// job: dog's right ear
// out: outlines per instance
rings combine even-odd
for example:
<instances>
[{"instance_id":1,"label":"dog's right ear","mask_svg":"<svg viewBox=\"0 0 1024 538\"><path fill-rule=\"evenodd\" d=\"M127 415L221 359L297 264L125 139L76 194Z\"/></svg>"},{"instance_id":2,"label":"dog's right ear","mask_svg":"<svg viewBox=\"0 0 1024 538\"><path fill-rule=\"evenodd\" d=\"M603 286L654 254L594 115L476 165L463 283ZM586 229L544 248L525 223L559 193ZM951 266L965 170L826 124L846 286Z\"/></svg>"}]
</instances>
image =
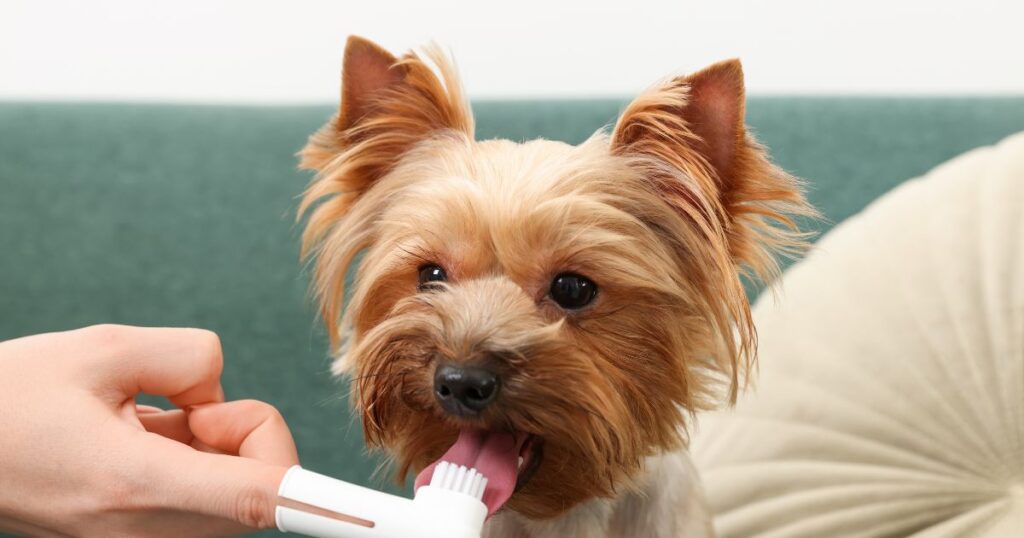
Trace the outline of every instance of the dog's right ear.
<instances>
[{"instance_id":1,"label":"dog's right ear","mask_svg":"<svg viewBox=\"0 0 1024 538\"><path fill-rule=\"evenodd\" d=\"M336 325L343 302L345 275L357 254L373 242L375 213L389 193L371 188L400 162L403 156L418 144L432 137L455 133L471 140L473 136L473 119L450 58L436 46L425 47L427 61L411 51L398 59L371 41L350 36L345 52L342 79L342 97L338 113L312 137L300 154L302 168L315 170L317 175L304 194L298 210L298 217L308 216L302 239L302 257L315 256L314 289L321 302L321 314L327 325L333 349L338 347L341 338Z\"/></svg>"},{"instance_id":2,"label":"dog's right ear","mask_svg":"<svg viewBox=\"0 0 1024 538\"><path fill-rule=\"evenodd\" d=\"M350 36L344 54L341 92L342 96L338 114L335 120L336 126L341 132L349 129L372 109L371 105L375 95L379 96L383 92L402 83L406 75L407 68L399 64L398 59L375 43L357 36Z\"/></svg>"},{"instance_id":3,"label":"dog's right ear","mask_svg":"<svg viewBox=\"0 0 1024 538\"><path fill-rule=\"evenodd\" d=\"M413 145L439 131L455 130L473 137L473 118L450 59L436 45L425 48L427 58L434 64L436 71L413 51L398 59L372 41L352 35L347 42L343 62L341 100L338 113L312 137L300 154L300 167L320 172L320 179L344 183L335 187L335 192L362 191L389 170Z\"/></svg>"}]
</instances>

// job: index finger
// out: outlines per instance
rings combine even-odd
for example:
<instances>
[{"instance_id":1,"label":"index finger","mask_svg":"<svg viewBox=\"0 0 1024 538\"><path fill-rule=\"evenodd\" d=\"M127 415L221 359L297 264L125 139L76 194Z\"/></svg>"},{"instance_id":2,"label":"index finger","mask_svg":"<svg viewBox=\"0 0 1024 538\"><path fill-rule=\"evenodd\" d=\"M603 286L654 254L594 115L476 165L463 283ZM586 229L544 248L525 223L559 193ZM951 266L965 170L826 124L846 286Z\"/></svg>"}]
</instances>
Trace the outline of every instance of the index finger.
<instances>
[{"instance_id":1,"label":"index finger","mask_svg":"<svg viewBox=\"0 0 1024 538\"><path fill-rule=\"evenodd\" d=\"M86 373L104 393L109 395L117 403L141 393L164 396L179 407L224 401L224 396L220 381L223 365L222 351L219 337L211 331L187 328L150 328L114 325L101 325L72 331L89 352L88 367Z\"/></svg>"}]
</instances>

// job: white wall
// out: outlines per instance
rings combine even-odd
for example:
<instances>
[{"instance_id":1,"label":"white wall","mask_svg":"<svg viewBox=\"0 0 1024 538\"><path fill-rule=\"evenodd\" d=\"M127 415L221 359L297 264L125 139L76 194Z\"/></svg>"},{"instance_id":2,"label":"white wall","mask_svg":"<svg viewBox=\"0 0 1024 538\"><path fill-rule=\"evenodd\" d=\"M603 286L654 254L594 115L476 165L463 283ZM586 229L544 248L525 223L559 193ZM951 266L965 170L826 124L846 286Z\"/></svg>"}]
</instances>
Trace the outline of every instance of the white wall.
<instances>
[{"instance_id":1,"label":"white wall","mask_svg":"<svg viewBox=\"0 0 1024 538\"><path fill-rule=\"evenodd\" d=\"M632 94L667 74L689 70L726 57L742 57L751 93L934 94L995 93L1024 95L1024 0L714 0L688 1L512 0L504 2L439 0L313 0L279 1L239 0L0 0L0 98L161 100L219 102L332 102L336 99L342 45L347 34L359 33L398 51L434 39L453 49L472 97L535 96L618 96Z\"/></svg>"}]
</instances>

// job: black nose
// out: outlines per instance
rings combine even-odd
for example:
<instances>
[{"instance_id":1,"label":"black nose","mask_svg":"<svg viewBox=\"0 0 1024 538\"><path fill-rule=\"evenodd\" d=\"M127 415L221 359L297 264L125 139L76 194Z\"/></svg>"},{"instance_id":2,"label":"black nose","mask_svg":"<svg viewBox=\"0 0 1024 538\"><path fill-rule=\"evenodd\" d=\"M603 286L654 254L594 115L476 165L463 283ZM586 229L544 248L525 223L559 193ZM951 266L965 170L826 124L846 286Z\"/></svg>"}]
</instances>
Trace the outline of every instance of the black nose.
<instances>
[{"instance_id":1,"label":"black nose","mask_svg":"<svg viewBox=\"0 0 1024 538\"><path fill-rule=\"evenodd\" d=\"M500 379L494 372L486 368L477 366L461 366L450 364L442 364L437 367L434 378L434 386L435 396L442 407L447 413L457 416L473 416L477 415L495 400L500 386Z\"/></svg>"}]
</instances>

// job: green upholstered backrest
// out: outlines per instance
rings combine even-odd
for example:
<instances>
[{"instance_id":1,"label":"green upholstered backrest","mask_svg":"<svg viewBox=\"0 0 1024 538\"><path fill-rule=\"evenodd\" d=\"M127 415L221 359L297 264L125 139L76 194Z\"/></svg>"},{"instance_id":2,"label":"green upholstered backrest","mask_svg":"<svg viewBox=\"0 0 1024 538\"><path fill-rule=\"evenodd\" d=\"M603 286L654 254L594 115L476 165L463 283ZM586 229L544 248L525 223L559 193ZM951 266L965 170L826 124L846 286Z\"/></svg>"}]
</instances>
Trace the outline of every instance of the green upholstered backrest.
<instances>
[{"instance_id":1,"label":"green upholstered backrest","mask_svg":"<svg viewBox=\"0 0 1024 538\"><path fill-rule=\"evenodd\" d=\"M306 291L306 276L297 256L300 227L294 223L297 197L312 176L296 170L295 152L332 111L329 107L252 107L91 104L0 103L0 339L103 322L161 326L200 326L219 332L225 351L224 381L228 398L257 398L276 404L291 425L304 466L351 481L379 486L390 483L386 474L372 478L381 459L364 454L360 425L348 412L345 385L330 378L325 336ZM1024 99L751 98L747 122L782 166L807 180L811 199L831 222L838 222L894 186L971 147L988 144L1024 127ZM521 140L540 137L577 143L614 119L623 101L566 101L558 102L477 102L478 137Z\"/></svg>"}]
</instances>

